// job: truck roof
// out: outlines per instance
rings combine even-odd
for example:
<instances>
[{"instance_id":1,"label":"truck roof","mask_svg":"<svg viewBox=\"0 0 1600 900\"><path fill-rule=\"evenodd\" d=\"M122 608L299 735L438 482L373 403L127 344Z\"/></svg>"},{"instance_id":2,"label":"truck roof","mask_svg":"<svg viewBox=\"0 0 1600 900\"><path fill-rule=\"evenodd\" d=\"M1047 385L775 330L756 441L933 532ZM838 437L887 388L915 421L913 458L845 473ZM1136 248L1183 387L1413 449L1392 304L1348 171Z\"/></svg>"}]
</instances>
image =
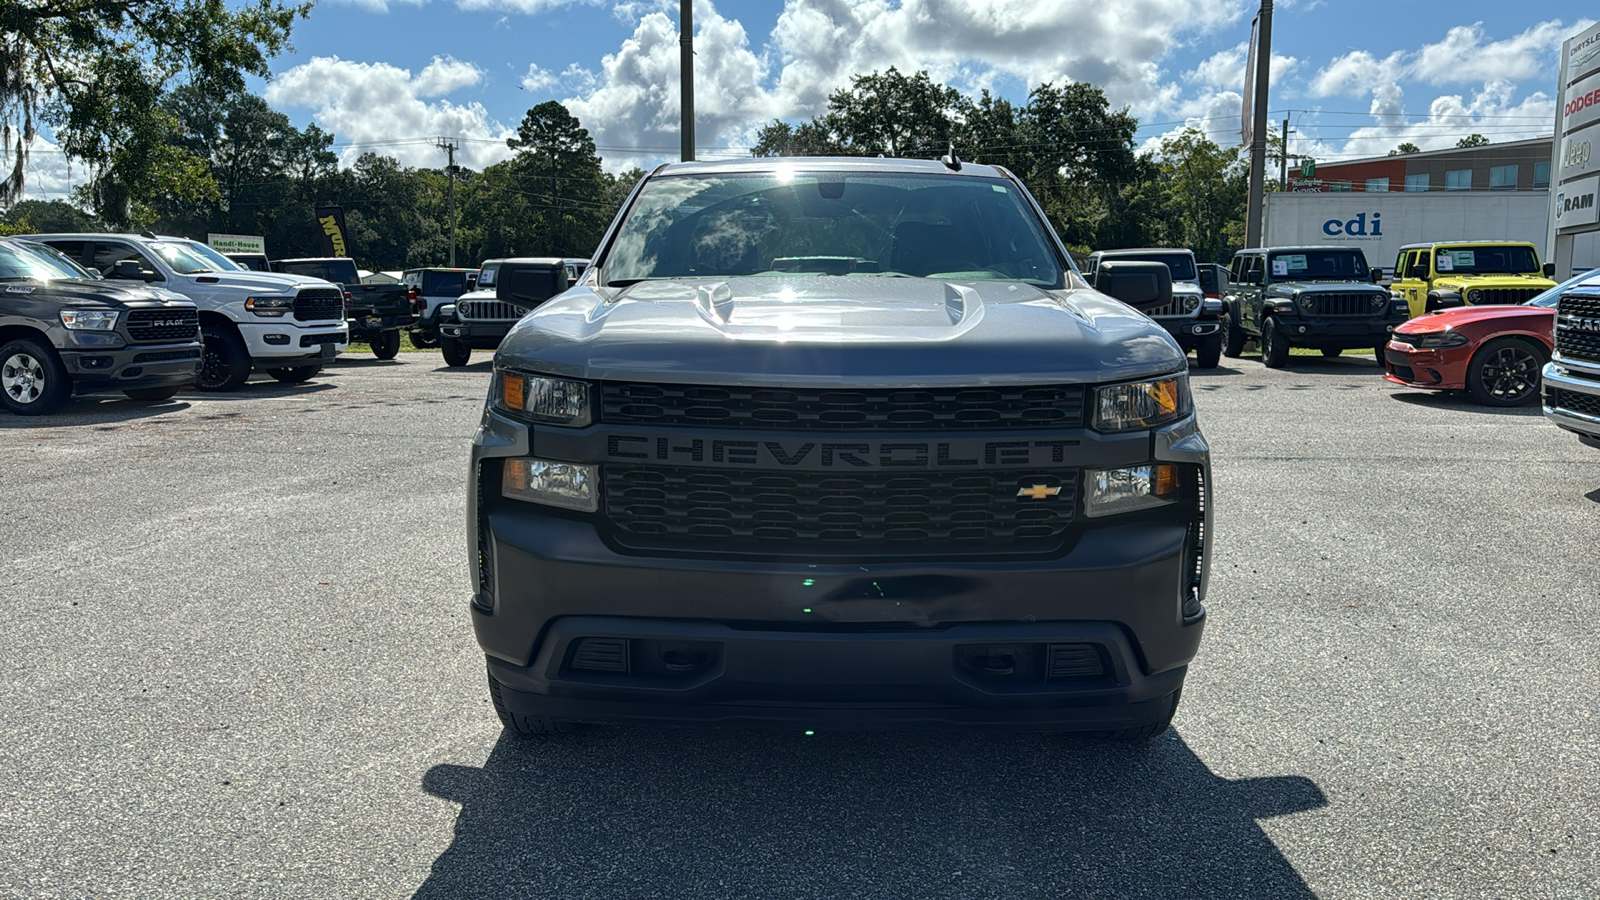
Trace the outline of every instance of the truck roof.
<instances>
[{"instance_id":1,"label":"truck roof","mask_svg":"<svg viewBox=\"0 0 1600 900\"><path fill-rule=\"evenodd\" d=\"M1098 254L1102 256L1121 254L1178 253L1193 255L1189 248L1153 247L1151 248L1122 248L1111 250L1095 250L1091 255Z\"/></svg>"},{"instance_id":2,"label":"truck roof","mask_svg":"<svg viewBox=\"0 0 1600 900\"><path fill-rule=\"evenodd\" d=\"M730 173L769 173L796 168L814 171L857 171L865 173L921 173L992 178L1004 176L1001 170L993 166L962 162L957 169L937 160L873 157L773 157L670 163L659 166L651 175Z\"/></svg>"},{"instance_id":3,"label":"truck roof","mask_svg":"<svg viewBox=\"0 0 1600 900\"><path fill-rule=\"evenodd\" d=\"M1266 252L1297 251L1311 250L1320 251L1338 251L1363 252L1357 247L1337 245L1283 245L1279 246L1250 248L1238 250L1235 255Z\"/></svg>"}]
</instances>

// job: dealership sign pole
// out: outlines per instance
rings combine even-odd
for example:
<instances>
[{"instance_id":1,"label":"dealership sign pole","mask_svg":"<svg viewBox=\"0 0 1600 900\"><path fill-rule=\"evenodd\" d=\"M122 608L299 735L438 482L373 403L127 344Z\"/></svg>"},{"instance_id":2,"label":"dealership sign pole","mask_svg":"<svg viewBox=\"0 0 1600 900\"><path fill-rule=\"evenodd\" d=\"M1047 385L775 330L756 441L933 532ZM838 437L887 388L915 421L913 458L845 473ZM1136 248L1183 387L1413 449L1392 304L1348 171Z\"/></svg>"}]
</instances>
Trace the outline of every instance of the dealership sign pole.
<instances>
[{"instance_id":1,"label":"dealership sign pole","mask_svg":"<svg viewBox=\"0 0 1600 900\"><path fill-rule=\"evenodd\" d=\"M1555 263L1557 280L1564 280L1572 275L1575 235L1600 230L1600 205L1596 202L1600 189L1600 161L1594 158L1592 142L1600 141L1600 68L1600 25L1595 25L1566 40L1562 48L1553 151L1547 258Z\"/></svg>"},{"instance_id":2,"label":"dealership sign pole","mask_svg":"<svg viewBox=\"0 0 1600 900\"><path fill-rule=\"evenodd\" d=\"M1250 155L1246 241L1246 247L1260 247L1262 228L1269 92L1272 0L1262 0L1260 10L1254 22L1249 60L1247 67L1242 120L1242 134Z\"/></svg>"}]
</instances>

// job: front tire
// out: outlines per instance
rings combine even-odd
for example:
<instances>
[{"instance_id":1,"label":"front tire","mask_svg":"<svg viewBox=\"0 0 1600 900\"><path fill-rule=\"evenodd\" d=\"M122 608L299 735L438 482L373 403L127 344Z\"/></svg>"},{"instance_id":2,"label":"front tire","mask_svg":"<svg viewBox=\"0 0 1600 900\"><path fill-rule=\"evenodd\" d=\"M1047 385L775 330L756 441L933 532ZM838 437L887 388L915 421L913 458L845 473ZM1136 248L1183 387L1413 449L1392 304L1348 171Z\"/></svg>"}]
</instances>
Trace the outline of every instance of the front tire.
<instances>
[{"instance_id":1,"label":"front tire","mask_svg":"<svg viewBox=\"0 0 1600 900\"><path fill-rule=\"evenodd\" d=\"M279 382L292 384L305 382L318 374L323 369L321 364L286 368L276 368L267 370L268 374Z\"/></svg>"},{"instance_id":2,"label":"front tire","mask_svg":"<svg viewBox=\"0 0 1600 900\"><path fill-rule=\"evenodd\" d=\"M1199 369L1213 369L1219 365L1223 349L1221 334L1208 338L1195 347L1195 367Z\"/></svg>"},{"instance_id":3,"label":"front tire","mask_svg":"<svg viewBox=\"0 0 1600 900\"><path fill-rule=\"evenodd\" d=\"M1290 346L1288 342L1277 330L1276 322L1273 318L1269 317L1262 322L1260 343L1262 363L1269 368L1283 368L1288 361Z\"/></svg>"},{"instance_id":4,"label":"front tire","mask_svg":"<svg viewBox=\"0 0 1600 900\"><path fill-rule=\"evenodd\" d=\"M501 687L490 672L487 677L490 696L497 716L507 731L523 736L548 736L569 734L581 730L581 724L571 720L526 715L510 710L504 702Z\"/></svg>"},{"instance_id":5,"label":"front tire","mask_svg":"<svg viewBox=\"0 0 1600 900\"><path fill-rule=\"evenodd\" d=\"M1386 351L1387 343L1375 345L1374 350L1375 360L1380 369L1387 371L1386 356Z\"/></svg>"},{"instance_id":6,"label":"front tire","mask_svg":"<svg viewBox=\"0 0 1600 900\"><path fill-rule=\"evenodd\" d=\"M1474 354L1467 371L1467 388L1474 400L1485 406L1506 408L1524 405L1537 399L1540 393L1541 373L1544 362L1542 354L1528 342L1515 338L1501 338L1488 343Z\"/></svg>"},{"instance_id":7,"label":"front tire","mask_svg":"<svg viewBox=\"0 0 1600 900\"><path fill-rule=\"evenodd\" d=\"M395 330L381 332L371 341L370 345L375 358L382 360L389 360L396 357L400 349L400 332Z\"/></svg>"},{"instance_id":8,"label":"front tire","mask_svg":"<svg viewBox=\"0 0 1600 900\"><path fill-rule=\"evenodd\" d=\"M440 348L445 362L452 367L464 367L470 363L471 353L471 348L464 345L455 339L441 336L439 340Z\"/></svg>"},{"instance_id":9,"label":"front tire","mask_svg":"<svg viewBox=\"0 0 1600 900\"><path fill-rule=\"evenodd\" d=\"M18 338L0 347L0 405L16 415L33 416L50 414L61 408L71 396L72 388L71 381L54 350L42 341L32 338Z\"/></svg>"},{"instance_id":10,"label":"front tire","mask_svg":"<svg viewBox=\"0 0 1600 900\"><path fill-rule=\"evenodd\" d=\"M1227 317L1226 330L1226 338L1223 353L1229 358L1239 358L1243 353L1248 337L1239 322L1236 313L1230 312Z\"/></svg>"},{"instance_id":11,"label":"front tire","mask_svg":"<svg viewBox=\"0 0 1600 900\"><path fill-rule=\"evenodd\" d=\"M210 392L229 392L237 390L248 380L251 370L251 360L243 340L233 328L219 325L207 325L202 329L204 349L202 366L196 380L197 389Z\"/></svg>"},{"instance_id":12,"label":"front tire","mask_svg":"<svg viewBox=\"0 0 1600 900\"><path fill-rule=\"evenodd\" d=\"M420 331L412 331L410 334L410 339L413 346L422 349L432 349L438 347L438 340L436 335L431 333Z\"/></svg>"},{"instance_id":13,"label":"front tire","mask_svg":"<svg viewBox=\"0 0 1600 900\"><path fill-rule=\"evenodd\" d=\"M124 390L124 395L133 400L140 401L164 401L174 396L180 391L180 387L164 387L160 388L151 388Z\"/></svg>"}]
</instances>

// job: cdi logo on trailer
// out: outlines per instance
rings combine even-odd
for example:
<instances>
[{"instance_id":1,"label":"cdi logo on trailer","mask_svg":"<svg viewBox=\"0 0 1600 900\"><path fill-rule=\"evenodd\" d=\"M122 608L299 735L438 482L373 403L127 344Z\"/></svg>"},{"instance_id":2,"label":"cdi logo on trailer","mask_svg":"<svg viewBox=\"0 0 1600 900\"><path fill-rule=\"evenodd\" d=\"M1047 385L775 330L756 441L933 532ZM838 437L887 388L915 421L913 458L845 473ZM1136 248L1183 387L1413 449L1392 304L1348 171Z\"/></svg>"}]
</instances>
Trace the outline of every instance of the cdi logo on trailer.
<instances>
[{"instance_id":1,"label":"cdi logo on trailer","mask_svg":"<svg viewBox=\"0 0 1600 900\"><path fill-rule=\"evenodd\" d=\"M1371 214L1370 232L1367 213L1362 213L1349 220L1331 219L1324 222L1322 226L1323 233L1330 236L1381 238L1381 213L1375 212Z\"/></svg>"}]
</instances>

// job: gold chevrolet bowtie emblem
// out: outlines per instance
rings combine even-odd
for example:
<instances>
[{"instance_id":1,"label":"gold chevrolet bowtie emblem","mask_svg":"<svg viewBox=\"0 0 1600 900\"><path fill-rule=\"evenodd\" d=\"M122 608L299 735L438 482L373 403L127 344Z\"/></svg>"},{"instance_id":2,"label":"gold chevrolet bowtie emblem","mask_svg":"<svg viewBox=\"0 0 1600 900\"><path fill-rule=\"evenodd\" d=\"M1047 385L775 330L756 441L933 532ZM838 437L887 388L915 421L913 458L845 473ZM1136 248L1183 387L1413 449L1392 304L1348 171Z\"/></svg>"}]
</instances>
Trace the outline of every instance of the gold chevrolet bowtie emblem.
<instances>
[{"instance_id":1,"label":"gold chevrolet bowtie emblem","mask_svg":"<svg viewBox=\"0 0 1600 900\"><path fill-rule=\"evenodd\" d=\"M1061 488L1035 484L1028 487L1020 488L1016 496L1022 498L1041 500L1056 496L1061 492Z\"/></svg>"}]
</instances>

